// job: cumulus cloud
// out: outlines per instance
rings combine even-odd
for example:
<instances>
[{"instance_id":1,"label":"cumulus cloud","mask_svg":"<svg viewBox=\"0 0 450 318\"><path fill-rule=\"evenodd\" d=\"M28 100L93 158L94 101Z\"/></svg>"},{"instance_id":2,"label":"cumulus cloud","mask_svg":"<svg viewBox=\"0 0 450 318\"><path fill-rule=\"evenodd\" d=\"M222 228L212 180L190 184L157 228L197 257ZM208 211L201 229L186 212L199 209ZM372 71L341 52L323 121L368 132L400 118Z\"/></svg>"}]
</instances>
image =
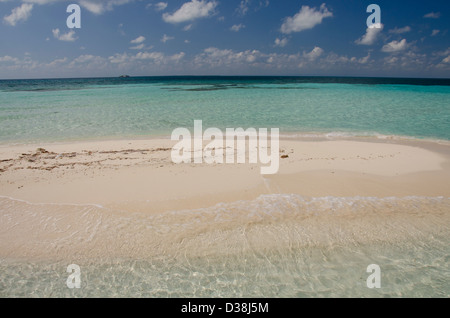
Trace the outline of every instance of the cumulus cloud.
<instances>
[{"instance_id":1,"label":"cumulus cloud","mask_svg":"<svg viewBox=\"0 0 450 318\"><path fill-rule=\"evenodd\" d=\"M218 4L215 0L211 1L203 0L192 0L185 3L177 10L173 14L165 13L163 15L163 20L168 23L173 23L173 24L191 21L201 18L209 17L213 15Z\"/></svg>"},{"instance_id":2,"label":"cumulus cloud","mask_svg":"<svg viewBox=\"0 0 450 318\"><path fill-rule=\"evenodd\" d=\"M113 10L113 7L116 6L123 5L131 2L135 0L80 0L79 3L82 7L86 8L90 12L98 15L104 13L105 11L109 11Z\"/></svg>"},{"instance_id":3,"label":"cumulus cloud","mask_svg":"<svg viewBox=\"0 0 450 318\"><path fill-rule=\"evenodd\" d=\"M324 18L332 17L333 13L329 11L325 4L322 4L319 9L306 6L302 6L300 11L292 17L288 17L284 19L284 22L281 27L281 32L285 34L289 34L295 32L300 32L305 30L314 28L317 25L321 24Z\"/></svg>"},{"instance_id":4,"label":"cumulus cloud","mask_svg":"<svg viewBox=\"0 0 450 318\"><path fill-rule=\"evenodd\" d=\"M133 58L133 59L142 60L161 60L164 58L164 54L160 52L138 52Z\"/></svg>"},{"instance_id":5,"label":"cumulus cloud","mask_svg":"<svg viewBox=\"0 0 450 318\"><path fill-rule=\"evenodd\" d=\"M170 56L166 56L163 52L139 52L134 55L128 55L127 53L119 54L118 53L108 58L109 62L113 64L119 64L126 65L132 63L138 63L137 65L142 62L146 62L150 61L157 65L170 64L177 63L184 58L185 54L184 51Z\"/></svg>"},{"instance_id":6,"label":"cumulus cloud","mask_svg":"<svg viewBox=\"0 0 450 318\"><path fill-rule=\"evenodd\" d=\"M10 15L4 17L3 19L5 23L14 26L19 22L21 22L25 21L31 16L31 12L33 8L33 4L27 4L25 3L20 6L13 9L12 10Z\"/></svg>"},{"instance_id":7,"label":"cumulus cloud","mask_svg":"<svg viewBox=\"0 0 450 318\"><path fill-rule=\"evenodd\" d=\"M394 34L401 34L406 33L411 31L411 27L407 26L406 26L402 28L397 28L397 27L393 29L389 30L389 33Z\"/></svg>"},{"instance_id":8,"label":"cumulus cloud","mask_svg":"<svg viewBox=\"0 0 450 318\"><path fill-rule=\"evenodd\" d=\"M387 44L382 47L382 52L389 53L393 53L405 50L408 46L406 39L402 39L401 41L393 41Z\"/></svg>"},{"instance_id":9,"label":"cumulus cloud","mask_svg":"<svg viewBox=\"0 0 450 318\"><path fill-rule=\"evenodd\" d=\"M431 12L429 13L424 15L424 18L429 18L436 19L440 18L441 14L440 12Z\"/></svg>"},{"instance_id":10,"label":"cumulus cloud","mask_svg":"<svg viewBox=\"0 0 450 318\"><path fill-rule=\"evenodd\" d=\"M360 64L365 64L369 63L371 55L370 56L370 52L369 51L368 55L359 59L356 59L356 61ZM353 59L355 59L354 57Z\"/></svg>"},{"instance_id":11,"label":"cumulus cloud","mask_svg":"<svg viewBox=\"0 0 450 318\"><path fill-rule=\"evenodd\" d=\"M70 30L69 32L61 34L59 29L57 28L58 29L53 29L52 31L54 38L55 38L61 41L72 42L76 40L77 39L75 36L75 32L74 30Z\"/></svg>"},{"instance_id":12,"label":"cumulus cloud","mask_svg":"<svg viewBox=\"0 0 450 318\"><path fill-rule=\"evenodd\" d=\"M104 61L104 58L100 57L101 56L97 56L86 54L88 55L82 55L76 58L71 62L74 63L81 63L96 62L100 62Z\"/></svg>"},{"instance_id":13,"label":"cumulus cloud","mask_svg":"<svg viewBox=\"0 0 450 318\"><path fill-rule=\"evenodd\" d=\"M107 9L105 9L103 4L101 3L83 0L81 0L79 3L80 5L92 13L97 14L97 15L102 13Z\"/></svg>"},{"instance_id":14,"label":"cumulus cloud","mask_svg":"<svg viewBox=\"0 0 450 318\"><path fill-rule=\"evenodd\" d=\"M233 25L230 29L231 31L238 32L242 29L245 28L245 25L241 24L237 24Z\"/></svg>"},{"instance_id":15,"label":"cumulus cloud","mask_svg":"<svg viewBox=\"0 0 450 318\"><path fill-rule=\"evenodd\" d=\"M17 63L19 60L17 58L9 56L7 56L1 57L0 55L0 62L13 63Z\"/></svg>"},{"instance_id":16,"label":"cumulus cloud","mask_svg":"<svg viewBox=\"0 0 450 318\"><path fill-rule=\"evenodd\" d=\"M382 31L385 25L377 23L366 29L366 33L360 38L355 41L356 44L361 45L373 45L376 41L379 35Z\"/></svg>"},{"instance_id":17,"label":"cumulus cloud","mask_svg":"<svg viewBox=\"0 0 450 318\"><path fill-rule=\"evenodd\" d=\"M46 65L49 67L51 67L63 64L67 62L68 60L68 58L66 57L60 59L56 59Z\"/></svg>"},{"instance_id":18,"label":"cumulus cloud","mask_svg":"<svg viewBox=\"0 0 450 318\"><path fill-rule=\"evenodd\" d=\"M140 36L135 39L129 42L132 44L138 44L142 43L147 39L143 36Z\"/></svg>"},{"instance_id":19,"label":"cumulus cloud","mask_svg":"<svg viewBox=\"0 0 450 318\"><path fill-rule=\"evenodd\" d=\"M130 41L131 44L136 44L136 45L129 48L132 50L137 50L150 49L154 46L148 47L147 48L143 42L147 39L142 35L138 37L137 38Z\"/></svg>"},{"instance_id":20,"label":"cumulus cloud","mask_svg":"<svg viewBox=\"0 0 450 318\"><path fill-rule=\"evenodd\" d=\"M324 50L321 48L316 46L311 52L307 53L304 52L303 55L306 58L311 61L314 61L324 53Z\"/></svg>"},{"instance_id":21,"label":"cumulus cloud","mask_svg":"<svg viewBox=\"0 0 450 318\"><path fill-rule=\"evenodd\" d=\"M231 66L235 67L244 64L253 63L262 56L261 52L257 50L249 50L241 52L236 52L230 49L220 49L213 47L211 47L206 49L200 54L196 56L194 60L195 64L200 65L207 65L215 67L226 66Z\"/></svg>"},{"instance_id":22,"label":"cumulus cloud","mask_svg":"<svg viewBox=\"0 0 450 318\"><path fill-rule=\"evenodd\" d=\"M284 47L288 44L289 40L286 38L281 38L283 39L276 38L275 41L275 46L280 47Z\"/></svg>"},{"instance_id":23,"label":"cumulus cloud","mask_svg":"<svg viewBox=\"0 0 450 318\"><path fill-rule=\"evenodd\" d=\"M168 3L166 2L159 2L155 4L155 10L158 11L162 11L166 9L168 5Z\"/></svg>"},{"instance_id":24,"label":"cumulus cloud","mask_svg":"<svg viewBox=\"0 0 450 318\"><path fill-rule=\"evenodd\" d=\"M196 69L201 69L203 72L214 69L221 69L227 72L233 73L237 70L241 72L254 69L259 72L262 70L266 71L295 72L296 69L309 70L319 70L327 72L333 69L347 69L350 67L364 68L368 64L373 62L370 58L370 53L364 57L349 57L336 54L332 52L327 53L321 48L316 46L310 51L305 51L302 53L293 54L279 53L265 53L258 50L253 50L237 51L229 49L221 49L214 47L207 48L201 53L195 56L193 63Z\"/></svg>"}]
</instances>

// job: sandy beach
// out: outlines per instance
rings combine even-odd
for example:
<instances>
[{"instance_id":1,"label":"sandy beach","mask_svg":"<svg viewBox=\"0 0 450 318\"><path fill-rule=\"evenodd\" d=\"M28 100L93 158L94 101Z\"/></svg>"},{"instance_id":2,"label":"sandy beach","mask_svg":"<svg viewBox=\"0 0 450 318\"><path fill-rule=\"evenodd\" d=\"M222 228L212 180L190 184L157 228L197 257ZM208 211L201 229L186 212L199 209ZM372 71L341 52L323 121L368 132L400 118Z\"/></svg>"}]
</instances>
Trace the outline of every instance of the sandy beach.
<instances>
[{"instance_id":1,"label":"sandy beach","mask_svg":"<svg viewBox=\"0 0 450 318\"><path fill-rule=\"evenodd\" d=\"M206 233L217 230L217 224L199 218L201 210L219 206L229 216L222 230L249 223L232 207L237 201L247 208L270 195L298 195L308 198L401 198L408 197L429 198L450 197L450 159L448 146L422 142L395 143L347 140L317 141L280 140L280 169L277 175L261 176L258 165L246 164L172 164L170 154L173 142L167 139L151 139L12 146L0 148L0 177L2 206L15 203L20 213L2 213L0 255L9 258L64 258L69 256L140 257L170 253L169 242L181 242L186 239L199 240ZM192 211L183 217L184 222L205 222L193 231L184 230L156 237L146 232L155 224L178 224L180 216L174 216L175 211ZM402 217L412 219L406 207L396 215L377 215L384 224ZM204 247L217 252L227 239L204 243ZM324 221L315 225L316 234L326 227L333 227L333 222ZM358 222L359 231L370 224L362 213ZM350 221L345 224L347 235L355 235ZM379 239L383 236L374 232L372 236L363 235L361 239ZM435 210L436 214L448 219L448 211ZM142 230L139 219L148 227ZM279 207L272 207L273 213L277 213ZM449 224L440 224L445 230ZM192 245L192 250L200 250Z\"/></svg>"},{"instance_id":2,"label":"sandy beach","mask_svg":"<svg viewBox=\"0 0 450 318\"><path fill-rule=\"evenodd\" d=\"M261 175L258 164L173 164L171 158L171 149L175 143L167 139L152 139L148 140L128 140L0 147L0 195L35 203L93 204L104 206L118 205L125 208L144 202L155 212L183 208L202 208L221 202L231 202L244 199L251 200L262 194L289 193L318 197L327 196L372 196L377 197L400 196L450 196L450 159L448 146L419 143L400 144L376 142L342 140L338 141L306 141L282 140L280 150L280 171L274 175Z\"/></svg>"}]
</instances>

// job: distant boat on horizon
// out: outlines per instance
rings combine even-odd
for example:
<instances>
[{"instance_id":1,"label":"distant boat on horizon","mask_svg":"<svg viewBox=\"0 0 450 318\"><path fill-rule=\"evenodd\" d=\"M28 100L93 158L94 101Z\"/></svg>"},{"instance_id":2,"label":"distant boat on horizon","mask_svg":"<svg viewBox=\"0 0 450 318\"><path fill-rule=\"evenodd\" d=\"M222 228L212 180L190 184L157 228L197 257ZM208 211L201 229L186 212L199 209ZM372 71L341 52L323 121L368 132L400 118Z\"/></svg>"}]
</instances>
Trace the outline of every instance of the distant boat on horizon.
<instances>
[{"instance_id":1,"label":"distant boat on horizon","mask_svg":"<svg viewBox=\"0 0 450 318\"><path fill-rule=\"evenodd\" d=\"M131 76L127 75L120 75L119 78L128 78Z\"/></svg>"}]
</instances>

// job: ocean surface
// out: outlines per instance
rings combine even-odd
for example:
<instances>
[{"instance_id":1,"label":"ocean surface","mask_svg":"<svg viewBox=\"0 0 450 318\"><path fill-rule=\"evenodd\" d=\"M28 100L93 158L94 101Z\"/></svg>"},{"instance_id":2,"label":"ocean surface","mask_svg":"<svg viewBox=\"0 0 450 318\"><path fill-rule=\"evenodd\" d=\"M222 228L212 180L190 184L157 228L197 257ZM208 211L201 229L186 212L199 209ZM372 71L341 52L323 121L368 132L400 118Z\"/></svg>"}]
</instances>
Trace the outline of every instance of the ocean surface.
<instances>
[{"instance_id":1,"label":"ocean surface","mask_svg":"<svg viewBox=\"0 0 450 318\"><path fill-rule=\"evenodd\" d=\"M0 143L21 143L112 138L124 138L140 136L169 136L176 127L193 127L193 120L203 120L203 127L232 128L280 128L281 133L291 133L346 136L398 136L450 140L450 79L394 79L370 78L295 77L143 77L139 78L116 78L33 80L0 80Z\"/></svg>"},{"instance_id":2,"label":"ocean surface","mask_svg":"<svg viewBox=\"0 0 450 318\"><path fill-rule=\"evenodd\" d=\"M149 215L136 213L128 215L96 205L34 204L2 196L0 190L0 249L19 250L30 258L17 259L4 255L0 257L0 297L450 297L450 197L397 197L383 198L361 197L330 197L312 198L289 194L263 195L254 200L220 204L202 209L175 211ZM194 120L203 120L203 127L232 128L280 128L281 134L322 138L359 137L450 140L450 80L310 77L148 77L144 78L115 78L0 81L0 144L20 144L44 142L168 136L177 127L192 128ZM67 268L72 263L81 267L81 289L70 289L66 286ZM367 288L367 266L377 264L381 269L381 289ZM3 246L4 238L18 237L12 246ZM116 250L128 251L124 255L114 256ZM41 251L47 249L46 257L39 257Z\"/></svg>"}]
</instances>

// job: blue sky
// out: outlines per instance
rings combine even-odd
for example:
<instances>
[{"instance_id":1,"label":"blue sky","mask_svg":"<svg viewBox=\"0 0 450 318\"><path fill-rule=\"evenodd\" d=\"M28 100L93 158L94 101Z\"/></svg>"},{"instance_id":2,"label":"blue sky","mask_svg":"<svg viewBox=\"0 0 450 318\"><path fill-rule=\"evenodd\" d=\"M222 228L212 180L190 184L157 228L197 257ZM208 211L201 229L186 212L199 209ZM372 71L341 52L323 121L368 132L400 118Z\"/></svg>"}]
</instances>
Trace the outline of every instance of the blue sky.
<instances>
[{"instance_id":1,"label":"blue sky","mask_svg":"<svg viewBox=\"0 0 450 318\"><path fill-rule=\"evenodd\" d=\"M137 76L170 75L319 75L342 76L437 77L450 77L450 7L447 0L417 1L344 0L316 1L267 0L82 0L0 0L0 78L96 77L126 74ZM81 9L81 29L69 29L66 24L68 4L78 4ZM381 7L381 25L375 29L368 29L366 22L369 15L365 10L373 2Z\"/></svg>"}]
</instances>

